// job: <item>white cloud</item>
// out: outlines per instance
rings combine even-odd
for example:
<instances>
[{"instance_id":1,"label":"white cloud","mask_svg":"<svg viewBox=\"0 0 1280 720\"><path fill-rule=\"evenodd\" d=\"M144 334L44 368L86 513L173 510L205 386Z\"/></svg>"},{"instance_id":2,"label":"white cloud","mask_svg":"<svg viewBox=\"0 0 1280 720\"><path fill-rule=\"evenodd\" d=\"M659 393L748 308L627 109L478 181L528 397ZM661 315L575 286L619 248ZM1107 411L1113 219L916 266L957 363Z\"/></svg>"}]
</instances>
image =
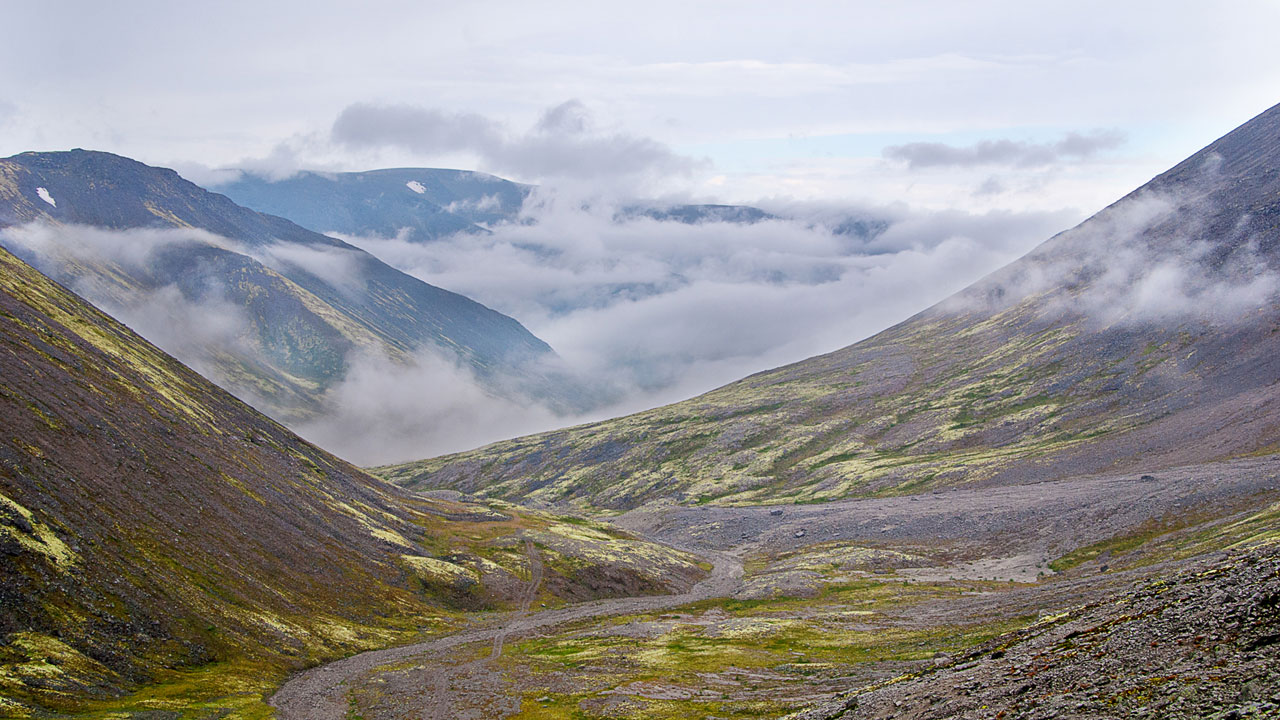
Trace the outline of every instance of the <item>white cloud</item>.
<instances>
[{"instance_id":1,"label":"white cloud","mask_svg":"<svg viewBox=\"0 0 1280 720\"><path fill-rule=\"evenodd\" d=\"M905 162L911 169L931 167L964 167L983 166L1040 167L1056 163L1066 159L1081 159L1090 157L1102 151L1114 149L1124 142L1123 134L1114 130L1096 130L1085 134L1070 132L1059 141L1038 143L1005 139L981 141L972 145L961 147L935 142L920 142L886 147L882 153L889 159Z\"/></svg>"},{"instance_id":2,"label":"white cloud","mask_svg":"<svg viewBox=\"0 0 1280 720\"><path fill-rule=\"evenodd\" d=\"M443 356L421 353L407 362L395 362L379 355L366 353L347 357L349 369L344 379L326 394L327 412L319 418L292 426L297 433L353 462L368 465L410 460L477 446L490 441L556 426L564 420L542 406L495 397L483 389L472 372Z\"/></svg>"},{"instance_id":3,"label":"white cloud","mask_svg":"<svg viewBox=\"0 0 1280 720\"><path fill-rule=\"evenodd\" d=\"M1017 266L1000 271L978 287L948 300L947 307L958 311L999 309L1030 299L1045 306L1048 311L1082 317L1095 327L1198 322L1220 325L1247 319L1252 311L1277 301L1280 279L1242 225L1225 233L1211 223L1222 209L1203 197L1183 197L1171 192L1146 191L1104 211L1087 222L1059 236ZM1204 171L1214 173L1212 159Z\"/></svg>"},{"instance_id":4,"label":"white cloud","mask_svg":"<svg viewBox=\"0 0 1280 720\"><path fill-rule=\"evenodd\" d=\"M628 410L686 397L754 372L846 345L913 314L1020 254L1073 219L1061 213L1016 214L1010 213L914 212L902 207L856 209L778 201L765 205L774 212L794 218L749 224L661 222L643 217L615 223L614 206L598 200L586 210L579 198L544 190L535 196L523 222L497 226L491 236L459 236L426 244L397 239L344 237L389 263L424 280L467 295L516 318L549 343L577 371L615 386L625 397L616 410ZM827 229L851 214L891 222L887 230L872 238L834 235Z\"/></svg>"},{"instance_id":5,"label":"white cloud","mask_svg":"<svg viewBox=\"0 0 1280 720\"><path fill-rule=\"evenodd\" d=\"M364 290L366 285L359 251L341 246L327 247L278 242L271 244L243 248L242 252L254 258L268 267L282 272L290 266L298 268L318 278L333 287L348 293L354 293Z\"/></svg>"},{"instance_id":6,"label":"white cloud","mask_svg":"<svg viewBox=\"0 0 1280 720\"><path fill-rule=\"evenodd\" d=\"M853 172L823 184L780 170L818 161L878 158L882 146L932 141L964 148L975 134L1043 142L1069 128L1116 127L1130 137L1127 178L1148 177L1271 104L1280 81L1280 47L1267 35L1280 17L1280 7L1265 0L1243 0L1228 13L1213 5L1168 7L1147 1L1119 5L1088 1L1049 7L1008 2L882 4L814 2L779 13L767 3L658 3L610 8L581 2L396 5L381 12L329 2L280 2L266 8L227 2L195 12L182 3L154 7L143 17L75 4L26 3L9 8L5 19L14 27L58 29L16 34L0 50L0 83L8 103L22 110L7 119L0 153L89 146L168 166L176 161L218 169L258 158L269 173L320 167L339 170L474 161L469 154L339 146L326 142L333 119L358 100L384 107L438 108L447 119L465 110L498 125L511 137L533 136L545 109L576 97L593 109L598 136L647 138L679 155L709 156L732 190L747 176L798 181L807 196L835 198L867 193L876 180ZM1087 180L1112 198L1132 187L1101 167ZM543 167L554 142L532 156L503 156L510 168ZM777 157L752 156L758 142L818 141L782 149ZM840 144L848 135L885 136L876 147L849 150ZM552 137L576 136L573 122L543 126ZM745 200L769 192L754 188L721 200ZM978 181L964 178L965 198Z\"/></svg>"},{"instance_id":7,"label":"white cloud","mask_svg":"<svg viewBox=\"0 0 1280 720\"><path fill-rule=\"evenodd\" d=\"M699 165L697 161L677 155L654 139L627 134L596 131L585 106L574 99L546 109L531 129L523 133L510 131L502 123L474 113L454 113L432 108L407 105L352 104L342 111L333 124L332 139L339 144L357 149L390 147L425 154L465 151L476 154L482 168L530 180L555 179L597 183L603 181L611 183L642 181L670 175L686 175Z\"/></svg>"}]
</instances>

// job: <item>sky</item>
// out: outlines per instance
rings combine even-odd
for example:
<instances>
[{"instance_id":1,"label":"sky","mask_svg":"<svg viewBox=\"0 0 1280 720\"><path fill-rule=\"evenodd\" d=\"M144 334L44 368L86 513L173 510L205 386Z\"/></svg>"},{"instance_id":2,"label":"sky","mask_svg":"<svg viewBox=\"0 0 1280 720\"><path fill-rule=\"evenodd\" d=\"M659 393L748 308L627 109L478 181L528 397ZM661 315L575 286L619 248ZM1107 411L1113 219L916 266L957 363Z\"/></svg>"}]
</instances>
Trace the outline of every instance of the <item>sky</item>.
<instances>
[{"instance_id":1,"label":"sky","mask_svg":"<svg viewBox=\"0 0 1280 720\"><path fill-rule=\"evenodd\" d=\"M28 150L97 149L172 168L199 184L213 187L245 170L279 179L302 170L355 171L387 167L448 167L478 170L539 186L522 222L496 227L490 236L459 236L426 246L385 237L345 237L411 275L466 295L520 320L580 373L619 385L619 400L598 417L681 399L749 374L848 345L931 305L1082 220L1280 100L1279 3L1273 1L1173 2L805 2L781 10L777 2L416 2L22 3L0 0L10 32L0 50L0 157ZM354 400L309 436L361 463L410 459L583 419L549 416L545 408L480 403L483 392L432 357L393 374L381 358L369 358L335 395ZM779 218L749 226L617 220L613 210L636 201L741 203L763 207ZM845 217L883 221L889 229L869 241L828 231ZM406 384L440 400L453 387L456 401L425 406ZM156 319L121 308L122 318L138 327Z\"/></svg>"},{"instance_id":2,"label":"sky","mask_svg":"<svg viewBox=\"0 0 1280 720\"><path fill-rule=\"evenodd\" d=\"M118 152L208 182L211 168L243 167L284 175L298 168L352 170L391 166L447 166L490 171L516 180L613 189L630 194L750 203L765 198L899 202L930 208L1074 210L1086 215L1274 103L1280 83L1280 45L1272 41L1280 10L1276 2L805 2L781 10L774 2L421 2L19 3L5 0L7 38L0 50L0 154L81 147Z\"/></svg>"}]
</instances>

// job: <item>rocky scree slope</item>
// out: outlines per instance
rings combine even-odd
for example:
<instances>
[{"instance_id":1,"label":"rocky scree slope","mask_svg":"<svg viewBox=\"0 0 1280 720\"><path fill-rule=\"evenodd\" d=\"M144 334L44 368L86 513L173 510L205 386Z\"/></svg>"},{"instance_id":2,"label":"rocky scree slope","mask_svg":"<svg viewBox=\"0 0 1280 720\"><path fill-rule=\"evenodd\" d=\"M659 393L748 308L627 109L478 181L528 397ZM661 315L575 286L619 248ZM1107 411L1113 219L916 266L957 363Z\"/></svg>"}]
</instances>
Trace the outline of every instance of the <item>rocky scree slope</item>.
<instances>
[{"instance_id":1,"label":"rocky scree slope","mask_svg":"<svg viewBox=\"0 0 1280 720\"><path fill-rule=\"evenodd\" d=\"M467 298L420 281L343 242L300 227L284 219L254 212L182 179L176 173L106 153L77 150L67 152L25 153L0 161L0 243L56 279L111 311L165 304L164 290L222 320L237 314L245 325L225 337L201 328L168 327L177 340L169 344L186 362L196 364L225 386L287 422L311 417L323 408L325 391L345 375L356 355L380 355L403 363L419 352L433 353L470 369L498 393L550 398L572 405L577 392L563 374L557 376L555 353L516 321Z\"/></svg>"},{"instance_id":2,"label":"rocky scree slope","mask_svg":"<svg viewBox=\"0 0 1280 720\"><path fill-rule=\"evenodd\" d=\"M1044 617L1030 627L1003 635L956 657L940 656L932 669L901 676L856 690L828 703L788 716L791 720L981 718L1213 718L1234 720L1280 716L1280 545L1272 544L1238 550L1163 579L1144 583L1119 596Z\"/></svg>"},{"instance_id":3,"label":"rocky scree slope","mask_svg":"<svg viewBox=\"0 0 1280 720\"><path fill-rule=\"evenodd\" d=\"M1279 106L1267 111L1086 221L943 303L864 341L829 354L758 374L687 401L618 419L500 442L471 452L378 469L378 473L410 488L449 487L491 496L623 511L663 497L682 503L742 504L808 502L863 495L915 493L949 485L1026 483L1107 470L1169 467L1276 450L1280 445L1280 366L1280 309L1276 301L1280 263L1280 118Z\"/></svg>"},{"instance_id":4,"label":"rocky scree slope","mask_svg":"<svg viewBox=\"0 0 1280 720\"><path fill-rule=\"evenodd\" d=\"M526 594L533 549L545 571L543 602L685 590L706 573L688 556L580 521L569 522L503 505L489 507L411 496L310 445L223 391L12 255L0 249L0 609L0 716L24 717L34 713L165 707L164 697L185 708L192 698L174 689L145 695L136 705L120 696L152 682L175 683L200 697L223 693L259 699L291 670L344 654L416 638L421 627L451 628L456 610L511 607ZM172 671L199 668L195 676Z\"/></svg>"}]
</instances>

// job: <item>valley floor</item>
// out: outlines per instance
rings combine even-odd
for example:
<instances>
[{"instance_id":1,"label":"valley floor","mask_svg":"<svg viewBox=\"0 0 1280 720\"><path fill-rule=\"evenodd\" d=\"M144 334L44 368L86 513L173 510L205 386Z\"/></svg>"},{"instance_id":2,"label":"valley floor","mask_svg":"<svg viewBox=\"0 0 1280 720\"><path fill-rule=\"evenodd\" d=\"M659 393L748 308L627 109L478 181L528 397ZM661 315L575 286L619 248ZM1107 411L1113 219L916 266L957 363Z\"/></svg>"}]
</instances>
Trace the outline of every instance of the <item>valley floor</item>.
<instances>
[{"instance_id":1,"label":"valley floor","mask_svg":"<svg viewBox=\"0 0 1280 720\"><path fill-rule=\"evenodd\" d=\"M921 495L777 507L653 506L614 519L623 529L714 559L714 573L684 595L616 599L544 609L530 607L538 580L533 576L524 611L475 617L469 630L428 642L360 655L299 674L271 698L280 718L731 718L778 716L812 706L802 717L1002 717L1124 717L1160 699L1153 687L1184 687L1148 669L1153 657L1177 657L1194 683L1218 679L1218 692L1176 694L1185 718L1240 707L1238 717L1280 711L1280 678L1270 672L1237 669L1277 667L1276 609L1248 615L1280 582L1280 458L1262 457L1141 474L1097 476L1024 486L959 489ZM1088 634L1117 699L1083 687L1070 633ZM1210 627L1228 621L1203 609L1215 601L1203 578L1236 578L1234 596L1249 632ZM1109 628L1134 628L1132 607L1159 618L1151 639L1110 641ZM1009 678L1040 672L1048 680L1033 693ZM1020 642L1033 646L1015 667L1010 661ZM1142 680L1127 681L1131 663L1140 663ZM1151 650L1166 642L1187 651ZM1179 591L1161 595L1168 582Z\"/></svg>"}]
</instances>

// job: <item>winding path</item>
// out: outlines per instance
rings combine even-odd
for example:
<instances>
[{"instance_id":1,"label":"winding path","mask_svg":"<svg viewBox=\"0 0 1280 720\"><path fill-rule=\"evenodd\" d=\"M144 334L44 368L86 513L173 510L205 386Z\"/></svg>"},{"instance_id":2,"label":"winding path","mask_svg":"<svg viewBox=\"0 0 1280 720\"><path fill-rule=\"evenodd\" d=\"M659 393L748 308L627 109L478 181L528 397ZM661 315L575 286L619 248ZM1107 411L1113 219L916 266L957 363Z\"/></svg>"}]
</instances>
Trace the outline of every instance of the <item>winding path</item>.
<instances>
[{"instance_id":1,"label":"winding path","mask_svg":"<svg viewBox=\"0 0 1280 720\"><path fill-rule=\"evenodd\" d=\"M345 720L349 707L346 696L349 682L381 666L420 657L441 656L450 650L471 643L493 641L494 653L479 662L486 662L500 653L506 639L544 628L595 617L650 612L713 598L730 596L741 585L743 572L741 559L726 553L700 553L715 564L712 572L687 592L676 595L634 597L592 601L533 613L526 612L536 595L541 575L541 565L533 548L528 548L531 565L531 578L527 592L521 600L522 610L505 616L500 623L473 629L425 642L363 653L308 670L290 679L270 698L269 703L276 708L278 720ZM445 693L436 693L437 701L445 701ZM448 685L443 678L439 686Z\"/></svg>"}]
</instances>

